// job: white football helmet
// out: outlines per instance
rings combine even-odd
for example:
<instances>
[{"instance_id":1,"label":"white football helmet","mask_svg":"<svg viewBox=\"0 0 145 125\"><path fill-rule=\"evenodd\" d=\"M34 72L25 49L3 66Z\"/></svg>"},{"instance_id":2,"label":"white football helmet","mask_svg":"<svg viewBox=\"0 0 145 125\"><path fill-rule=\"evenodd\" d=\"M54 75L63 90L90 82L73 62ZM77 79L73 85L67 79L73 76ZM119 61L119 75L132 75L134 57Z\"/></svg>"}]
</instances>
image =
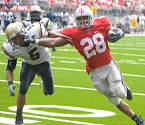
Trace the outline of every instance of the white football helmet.
<instances>
[{"instance_id":1,"label":"white football helmet","mask_svg":"<svg viewBox=\"0 0 145 125\"><path fill-rule=\"evenodd\" d=\"M14 22L16 23L12 23L8 25L5 32L6 32L6 35L8 39L8 42L12 43L10 44L13 45L18 45L24 47L25 47L24 42L24 38L28 37L27 36L25 32L25 28L23 24L20 22Z\"/></svg>"},{"instance_id":2,"label":"white football helmet","mask_svg":"<svg viewBox=\"0 0 145 125\"><path fill-rule=\"evenodd\" d=\"M30 9L30 13L31 21L35 21L39 22L41 18L41 8L37 5L33 5Z\"/></svg>"},{"instance_id":3,"label":"white football helmet","mask_svg":"<svg viewBox=\"0 0 145 125\"><path fill-rule=\"evenodd\" d=\"M76 9L75 14L75 18L76 24L78 28L83 29L90 28L92 26L93 22L93 13L91 9L87 6L83 5L85 6L81 6ZM88 19L87 20L83 20L79 21L78 18L81 17L88 17Z\"/></svg>"}]
</instances>

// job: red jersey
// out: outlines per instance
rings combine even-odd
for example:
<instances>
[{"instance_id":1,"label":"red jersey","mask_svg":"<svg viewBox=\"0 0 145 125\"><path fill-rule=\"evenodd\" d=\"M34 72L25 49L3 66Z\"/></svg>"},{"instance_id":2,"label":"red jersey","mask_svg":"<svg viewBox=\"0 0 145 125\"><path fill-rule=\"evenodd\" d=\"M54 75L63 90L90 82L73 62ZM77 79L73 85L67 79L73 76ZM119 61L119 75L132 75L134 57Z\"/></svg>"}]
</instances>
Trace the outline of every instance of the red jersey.
<instances>
[{"instance_id":1,"label":"red jersey","mask_svg":"<svg viewBox=\"0 0 145 125\"><path fill-rule=\"evenodd\" d=\"M88 73L96 68L106 65L110 63L112 59L112 56L110 52L110 47L109 49L108 43L106 39L106 34L109 29L110 29L111 23L108 17L102 17L94 20L92 28L90 30L86 30L80 29L76 27L71 28L67 28L63 29L61 33L63 35L60 37L66 38L67 35L68 39L72 42L72 44L84 58L86 61L86 70ZM65 35L65 37L62 36Z\"/></svg>"}]
</instances>

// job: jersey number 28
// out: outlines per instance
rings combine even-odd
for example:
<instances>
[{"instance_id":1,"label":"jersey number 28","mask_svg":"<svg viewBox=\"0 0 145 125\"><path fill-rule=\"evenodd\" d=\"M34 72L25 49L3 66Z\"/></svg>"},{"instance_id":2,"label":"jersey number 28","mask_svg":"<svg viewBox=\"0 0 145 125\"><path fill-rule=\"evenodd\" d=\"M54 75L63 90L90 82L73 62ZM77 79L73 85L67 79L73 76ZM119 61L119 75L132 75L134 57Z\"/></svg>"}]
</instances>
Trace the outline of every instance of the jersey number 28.
<instances>
[{"instance_id":1,"label":"jersey number 28","mask_svg":"<svg viewBox=\"0 0 145 125\"><path fill-rule=\"evenodd\" d=\"M88 38L88 37L81 40L80 45L81 43L81 46L85 45L87 42L88 44L89 45L84 48L84 52L87 58L89 58L97 54L98 53L103 53L106 49L106 43L105 43L103 35L100 33L95 34L92 38L93 39ZM96 45L95 49L94 50L94 45Z\"/></svg>"}]
</instances>

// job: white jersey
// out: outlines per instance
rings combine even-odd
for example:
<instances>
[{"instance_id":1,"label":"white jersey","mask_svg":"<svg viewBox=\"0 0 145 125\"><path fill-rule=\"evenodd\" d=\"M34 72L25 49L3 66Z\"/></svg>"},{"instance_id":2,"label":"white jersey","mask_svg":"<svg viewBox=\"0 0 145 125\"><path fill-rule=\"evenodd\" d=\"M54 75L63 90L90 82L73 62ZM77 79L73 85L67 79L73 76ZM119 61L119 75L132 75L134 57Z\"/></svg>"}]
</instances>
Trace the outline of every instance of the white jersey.
<instances>
[{"instance_id":1,"label":"white jersey","mask_svg":"<svg viewBox=\"0 0 145 125\"><path fill-rule=\"evenodd\" d=\"M8 42L5 42L2 47L5 54L8 59L15 59L19 57L23 58L23 61L28 63L29 64L34 65L39 64L45 61L49 61L50 59L50 52L48 48L40 46L35 44L31 44L27 47L23 47L16 45L12 45ZM44 37L44 35L46 31L43 25L39 23L35 23L30 26L26 28L26 31L29 37L34 38L39 38Z\"/></svg>"},{"instance_id":2,"label":"white jersey","mask_svg":"<svg viewBox=\"0 0 145 125\"><path fill-rule=\"evenodd\" d=\"M41 24L44 25L45 29L47 30L51 30L52 24L49 18L42 18L40 21ZM22 21L22 22L25 28L31 25L32 24L31 20L26 20Z\"/></svg>"}]
</instances>

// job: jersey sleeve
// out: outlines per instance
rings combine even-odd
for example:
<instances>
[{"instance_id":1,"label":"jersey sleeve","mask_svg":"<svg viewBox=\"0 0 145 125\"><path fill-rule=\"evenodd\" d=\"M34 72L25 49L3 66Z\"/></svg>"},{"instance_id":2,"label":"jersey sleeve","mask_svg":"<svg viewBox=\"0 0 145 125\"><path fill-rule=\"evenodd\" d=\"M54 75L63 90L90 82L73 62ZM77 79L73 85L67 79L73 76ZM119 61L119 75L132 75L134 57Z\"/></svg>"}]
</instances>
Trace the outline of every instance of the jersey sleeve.
<instances>
[{"instance_id":1,"label":"jersey sleeve","mask_svg":"<svg viewBox=\"0 0 145 125\"><path fill-rule=\"evenodd\" d=\"M13 49L10 43L6 42L5 42L2 47L2 49L7 59L12 60L17 58L18 57L14 56L12 50L13 52Z\"/></svg>"},{"instance_id":2,"label":"jersey sleeve","mask_svg":"<svg viewBox=\"0 0 145 125\"><path fill-rule=\"evenodd\" d=\"M61 37L69 41L70 42L72 42L71 31L71 29L70 28L66 28L62 30L60 37Z\"/></svg>"},{"instance_id":3,"label":"jersey sleeve","mask_svg":"<svg viewBox=\"0 0 145 125\"><path fill-rule=\"evenodd\" d=\"M109 18L108 17L104 17L104 22L106 31L112 30L111 29L111 22Z\"/></svg>"}]
</instances>

